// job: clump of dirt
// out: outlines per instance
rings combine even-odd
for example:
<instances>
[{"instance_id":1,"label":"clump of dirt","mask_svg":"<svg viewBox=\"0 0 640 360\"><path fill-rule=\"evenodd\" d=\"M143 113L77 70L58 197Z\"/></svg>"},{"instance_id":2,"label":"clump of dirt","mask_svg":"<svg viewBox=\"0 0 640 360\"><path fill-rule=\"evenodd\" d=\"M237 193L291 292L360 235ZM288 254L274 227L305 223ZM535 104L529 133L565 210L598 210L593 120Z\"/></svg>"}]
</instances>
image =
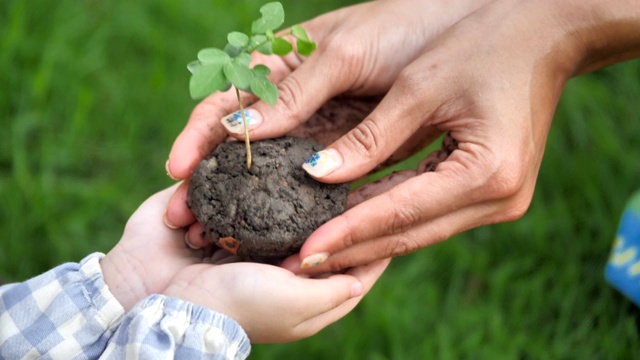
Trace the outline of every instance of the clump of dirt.
<instances>
[{"instance_id":1,"label":"clump of dirt","mask_svg":"<svg viewBox=\"0 0 640 360\"><path fill-rule=\"evenodd\" d=\"M323 148L309 139L286 136L279 138L252 142L253 163L250 170L246 169L246 152L244 142L235 141L223 143L208 157L199 163L191 178L188 191L188 204L199 222L204 225L206 238L246 260L265 262L274 262L299 251L304 241L316 228L345 210L349 184L325 184L312 179L301 167L304 161Z\"/></svg>"}]
</instances>

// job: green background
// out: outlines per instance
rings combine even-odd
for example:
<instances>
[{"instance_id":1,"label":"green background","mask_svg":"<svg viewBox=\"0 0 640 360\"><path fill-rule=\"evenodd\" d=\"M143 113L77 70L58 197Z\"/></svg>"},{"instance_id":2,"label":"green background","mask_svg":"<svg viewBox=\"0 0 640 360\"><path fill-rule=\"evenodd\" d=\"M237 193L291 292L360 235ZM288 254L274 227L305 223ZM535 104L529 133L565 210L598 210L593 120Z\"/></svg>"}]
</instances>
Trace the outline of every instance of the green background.
<instances>
[{"instance_id":1,"label":"green background","mask_svg":"<svg viewBox=\"0 0 640 360\"><path fill-rule=\"evenodd\" d=\"M290 344L253 346L252 359L304 358L309 359L439 359L630 358L639 353L638 309L604 283L603 270L625 201L639 187L640 171L640 62L630 61L570 81L558 107L530 210L518 221L478 228L416 253L396 259L365 300L350 315L310 339ZM248 28L263 1L125 0L104 1L86 0L0 0L0 277L7 281L23 280L65 261L77 261L92 251L107 251L119 238L125 221L141 201L154 192L171 184L163 168L172 142L183 127L195 102L189 98L186 66L200 48L219 44L228 31ZM288 1L283 1L289 25L345 5L347 1Z\"/></svg>"}]
</instances>

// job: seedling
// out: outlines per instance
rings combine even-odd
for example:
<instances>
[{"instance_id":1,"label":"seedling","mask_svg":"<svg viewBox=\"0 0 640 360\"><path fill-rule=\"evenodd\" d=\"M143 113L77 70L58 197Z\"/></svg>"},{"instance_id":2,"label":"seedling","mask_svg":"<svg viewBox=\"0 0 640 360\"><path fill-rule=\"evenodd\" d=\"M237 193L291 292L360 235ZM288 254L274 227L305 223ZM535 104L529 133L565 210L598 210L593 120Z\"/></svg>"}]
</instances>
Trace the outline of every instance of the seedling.
<instances>
[{"instance_id":1,"label":"seedling","mask_svg":"<svg viewBox=\"0 0 640 360\"><path fill-rule=\"evenodd\" d=\"M227 43L223 49L215 48L206 48L199 51L196 60L187 65L188 70L192 73L189 86L191 98L196 99L201 99L217 91L225 92L234 86L244 127L247 156L247 169L251 168L251 151L247 120L239 91L253 94L269 104L274 106L279 95L278 88L266 77L272 72L267 66L260 64L250 67L252 52L257 51L266 55L274 55L285 56L293 50L293 45L285 37L290 35L295 39L297 51L300 55L308 56L316 47L316 43L310 40L305 30L299 25L292 26L289 32L276 36L274 32L284 23L284 10L281 2L270 2L260 8L261 17L252 23L251 34L235 31L230 32L227 36Z\"/></svg>"}]
</instances>

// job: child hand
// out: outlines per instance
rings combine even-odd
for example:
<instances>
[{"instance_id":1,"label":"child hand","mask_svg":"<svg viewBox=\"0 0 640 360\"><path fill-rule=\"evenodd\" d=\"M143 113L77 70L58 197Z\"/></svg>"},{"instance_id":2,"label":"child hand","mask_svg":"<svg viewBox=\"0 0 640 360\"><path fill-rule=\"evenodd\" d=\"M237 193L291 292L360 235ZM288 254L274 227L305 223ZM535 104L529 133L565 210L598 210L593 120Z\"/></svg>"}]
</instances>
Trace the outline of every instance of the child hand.
<instances>
[{"instance_id":1,"label":"child hand","mask_svg":"<svg viewBox=\"0 0 640 360\"><path fill-rule=\"evenodd\" d=\"M379 261L370 265L353 268L345 274L335 275L321 279L297 277L292 272L275 266L255 263L230 263L231 259L220 256L220 250L211 258L211 250L193 250L186 246L184 240L185 230L167 228L161 219L168 203L178 184L152 196L142 204L130 218L120 241L101 261L104 278L112 293L127 311L139 301L152 294L162 294L198 304L227 315L236 320L245 330L253 342L279 342L290 341L312 335L347 314L373 285L386 267L390 260ZM212 260L222 265L211 264Z\"/></svg>"},{"instance_id":2,"label":"child hand","mask_svg":"<svg viewBox=\"0 0 640 360\"><path fill-rule=\"evenodd\" d=\"M373 285L389 263L388 259L352 269L345 274L332 275L326 278L318 279L300 277L287 270L279 267L257 263L231 263L220 265L196 265L186 268L174 277L164 294L186 300L225 314L236 320L246 332L253 343L279 343L293 341L311 336L344 316L357 305L364 295Z\"/></svg>"}]
</instances>

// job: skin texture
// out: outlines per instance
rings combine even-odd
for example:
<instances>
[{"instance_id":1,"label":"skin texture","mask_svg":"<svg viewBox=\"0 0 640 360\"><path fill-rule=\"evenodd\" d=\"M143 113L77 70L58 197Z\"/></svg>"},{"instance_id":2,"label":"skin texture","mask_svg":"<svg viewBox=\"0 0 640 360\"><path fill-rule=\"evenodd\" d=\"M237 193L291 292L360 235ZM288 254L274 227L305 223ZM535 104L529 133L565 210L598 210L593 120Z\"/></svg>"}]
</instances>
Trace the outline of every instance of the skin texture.
<instances>
[{"instance_id":1,"label":"skin texture","mask_svg":"<svg viewBox=\"0 0 640 360\"><path fill-rule=\"evenodd\" d=\"M319 279L300 277L285 269L271 265L237 262L224 251L216 249L194 250L187 247L184 241L185 230L176 230L163 226L160 220L172 194L176 191L177 185L151 196L130 218L120 241L101 261L104 278L112 293L127 311L142 299L151 294L158 293L196 303L234 318L244 329L253 343L268 342L286 342L308 337L347 314L373 285L388 264L390 260L379 261L366 266L356 267L343 274L333 275Z\"/></svg>"},{"instance_id":2,"label":"skin texture","mask_svg":"<svg viewBox=\"0 0 640 360\"><path fill-rule=\"evenodd\" d=\"M440 23L430 10L439 9L436 3L424 0L389 1L379 0L326 14L303 24L318 45L318 50L302 63L287 58L285 69L277 58L265 62L276 69L274 79L279 82L281 98L274 108L258 102L251 107L265 120L250 131L253 139L277 136L299 126L327 99L338 94L381 96L379 104L354 128L328 146L342 156L342 166L317 180L329 183L352 181L375 169L400 149L413 143L419 133L426 140L446 132L457 144L456 149L438 163L434 171L427 165L387 181L385 187L374 183L368 190L369 195L346 212L321 226L307 240L300 253L301 259L327 253L328 259L315 267L301 268L293 262L286 263L292 270L312 274L345 268L415 251L477 226L518 219L525 213L530 203L556 105L568 79L640 55L640 8L637 1L505 0L468 4L458 2L445 12L448 18ZM219 134L215 119L233 111L222 94L210 97L197 107L183 132L176 141L170 155L169 170L176 177L186 177L201 147L214 146L223 139L204 134L199 142L192 132L206 126L212 134ZM168 210L168 222L182 226L190 225L189 216L180 210L183 205L172 202Z\"/></svg>"}]
</instances>

